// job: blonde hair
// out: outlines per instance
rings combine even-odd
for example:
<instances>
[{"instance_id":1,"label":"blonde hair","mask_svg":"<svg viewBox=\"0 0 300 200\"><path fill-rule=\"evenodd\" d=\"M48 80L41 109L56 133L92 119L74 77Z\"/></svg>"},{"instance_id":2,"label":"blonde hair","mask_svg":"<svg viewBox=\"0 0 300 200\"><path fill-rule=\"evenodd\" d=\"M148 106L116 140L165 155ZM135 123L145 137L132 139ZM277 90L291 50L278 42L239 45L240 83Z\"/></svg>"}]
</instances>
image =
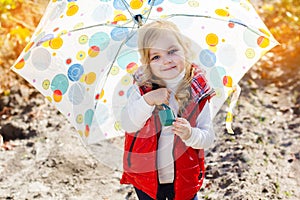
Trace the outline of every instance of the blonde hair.
<instances>
[{"instance_id":1,"label":"blonde hair","mask_svg":"<svg viewBox=\"0 0 300 200\"><path fill-rule=\"evenodd\" d=\"M161 79L152 74L150 66L150 62L149 53L154 41L158 38L164 35L171 34L175 35L179 43L182 47L184 51L185 61L185 75L183 79L179 84L176 92L175 93L175 97L179 105L179 109L178 114L182 115L185 107L189 101L190 95L190 84L194 74L193 69L191 65L192 61L192 53L190 49L190 40L186 37L181 34L180 31L176 25L169 21L162 20L149 23L143 26L139 29L138 36L138 47L141 58L140 60L142 64L141 68L142 72L139 78L139 86L147 84L152 83L158 84L161 88L166 86L165 82Z\"/></svg>"}]
</instances>

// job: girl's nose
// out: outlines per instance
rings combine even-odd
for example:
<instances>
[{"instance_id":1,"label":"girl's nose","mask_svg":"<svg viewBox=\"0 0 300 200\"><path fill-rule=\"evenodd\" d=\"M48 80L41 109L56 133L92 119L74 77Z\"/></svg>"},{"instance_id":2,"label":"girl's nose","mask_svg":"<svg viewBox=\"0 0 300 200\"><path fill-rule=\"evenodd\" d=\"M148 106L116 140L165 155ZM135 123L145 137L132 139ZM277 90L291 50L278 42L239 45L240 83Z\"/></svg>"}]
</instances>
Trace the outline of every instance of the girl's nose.
<instances>
[{"instance_id":1,"label":"girl's nose","mask_svg":"<svg viewBox=\"0 0 300 200\"><path fill-rule=\"evenodd\" d=\"M165 55L167 56L164 56L163 61L164 64L167 64L171 62L172 60L170 56L169 55Z\"/></svg>"}]
</instances>

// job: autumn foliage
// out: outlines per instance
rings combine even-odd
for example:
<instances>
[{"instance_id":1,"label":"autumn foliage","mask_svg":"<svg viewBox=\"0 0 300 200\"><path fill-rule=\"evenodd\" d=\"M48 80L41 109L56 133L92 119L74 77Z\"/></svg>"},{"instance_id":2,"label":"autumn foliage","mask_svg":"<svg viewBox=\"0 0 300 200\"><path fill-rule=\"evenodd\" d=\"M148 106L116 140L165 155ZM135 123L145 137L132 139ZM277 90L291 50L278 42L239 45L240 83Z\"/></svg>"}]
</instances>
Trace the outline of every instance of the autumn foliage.
<instances>
[{"instance_id":1,"label":"autumn foliage","mask_svg":"<svg viewBox=\"0 0 300 200\"><path fill-rule=\"evenodd\" d=\"M300 52L300 21L298 16L300 16L300 1L296 0L262 0L256 1L255 7L267 26L271 31L275 37L281 44L273 49L254 67L253 71L256 75L254 78L262 80L259 84L266 84L275 83L278 87L283 87L287 84L291 84L297 81L295 75L299 70L300 57L298 56ZM29 86L25 81L14 74L9 69L29 40L43 13L49 1L43 0L34 1L32 0L0 0L0 15L1 19L0 30L0 73L8 75L1 75L0 82L0 94L9 92L13 80L19 79L22 83Z\"/></svg>"}]
</instances>

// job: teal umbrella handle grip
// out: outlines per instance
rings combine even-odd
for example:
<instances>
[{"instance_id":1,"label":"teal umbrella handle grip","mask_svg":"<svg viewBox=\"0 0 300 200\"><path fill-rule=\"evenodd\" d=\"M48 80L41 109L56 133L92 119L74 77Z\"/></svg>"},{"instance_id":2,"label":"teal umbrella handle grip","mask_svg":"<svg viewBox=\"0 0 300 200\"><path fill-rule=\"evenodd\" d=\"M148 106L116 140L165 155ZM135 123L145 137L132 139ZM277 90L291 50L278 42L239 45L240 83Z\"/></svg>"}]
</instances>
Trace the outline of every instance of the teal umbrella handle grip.
<instances>
[{"instance_id":1,"label":"teal umbrella handle grip","mask_svg":"<svg viewBox=\"0 0 300 200\"><path fill-rule=\"evenodd\" d=\"M171 126L175 120L175 118L176 118L174 113L171 108L167 105L166 104L162 104L162 105L164 108L164 110L160 110L159 113L159 117L160 121L163 126Z\"/></svg>"},{"instance_id":2,"label":"teal umbrella handle grip","mask_svg":"<svg viewBox=\"0 0 300 200\"><path fill-rule=\"evenodd\" d=\"M161 105L165 108L163 109L167 109L171 110L171 109L168 105L164 104Z\"/></svg>"}]
</instances>

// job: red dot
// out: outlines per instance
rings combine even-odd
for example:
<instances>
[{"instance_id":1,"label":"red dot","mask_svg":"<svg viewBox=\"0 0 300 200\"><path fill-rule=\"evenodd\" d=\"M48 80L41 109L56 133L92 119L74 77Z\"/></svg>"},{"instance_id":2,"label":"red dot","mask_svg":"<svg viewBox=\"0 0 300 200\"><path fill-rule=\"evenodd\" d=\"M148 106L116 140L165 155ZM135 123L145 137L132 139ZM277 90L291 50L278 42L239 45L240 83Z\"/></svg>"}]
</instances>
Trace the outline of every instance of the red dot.
<instances>
[{"instance_id":1,"label":"red dot","mask_svg":"<svg viewBox=\"0 0 300 200\"><path fill-rule=\"evenodd\" d=\"M162 12L163 10L163 8L162 7L158 7L157 10L157 12Z\"/></svg>"},{"instance_id":2,"label":"red dot","mask_svg":"<svg viewBox=\"0 0 300 200\"><path fill-rule=\"evenodd\" d=\"M72 60L70 58L66 60L66 64L71 64Z\"/></svg>"},{"instance_id":3,"label":"red dot","mask_svg":"<svg viewBox=\"0 0 300 200\"><path fill-rule=\"evenodd\" d=\"M86 125L85 127L85 131L88 132L90 131L89 125Z\"/></svg>"},{"instance_id":4,"label":"red dot","mask_svg":"<svg viewBox=\"0 0 300 200\"><path fill-rule=\"evenodd\" d=\"M100 52L100 48L97 46L91 46L91 49L96 52Z\"/></svg>"},{"instance_id":5,"label":"red dot","mask_svg":"<svg viewBox=\"0 0 300 200\"><path fill-rule=\"evenodd\" d=\"M96 100L98 100L100 96L100 94L97 94L95 97Z\"/></svg>"},{"instance_id":6,"label":"red dot","mask_svg":"<svg viewBox=\"0 0 300 200\"><path fill-rule=\"evenodd\" d=\"M235 24L231 22L227 25L231 28L235 28L234 27Z\"/></svg>"},{"instance_id":7,"label":"red dot","mask_svg":"<svg viewBox=\"0 0 300 200\"><path fill-rule=\"evenodd\" d=\"M54 90L54 92L53 92L55 95L62 96L62 92L59 90Z\"/></svg>"}]
</instances>

